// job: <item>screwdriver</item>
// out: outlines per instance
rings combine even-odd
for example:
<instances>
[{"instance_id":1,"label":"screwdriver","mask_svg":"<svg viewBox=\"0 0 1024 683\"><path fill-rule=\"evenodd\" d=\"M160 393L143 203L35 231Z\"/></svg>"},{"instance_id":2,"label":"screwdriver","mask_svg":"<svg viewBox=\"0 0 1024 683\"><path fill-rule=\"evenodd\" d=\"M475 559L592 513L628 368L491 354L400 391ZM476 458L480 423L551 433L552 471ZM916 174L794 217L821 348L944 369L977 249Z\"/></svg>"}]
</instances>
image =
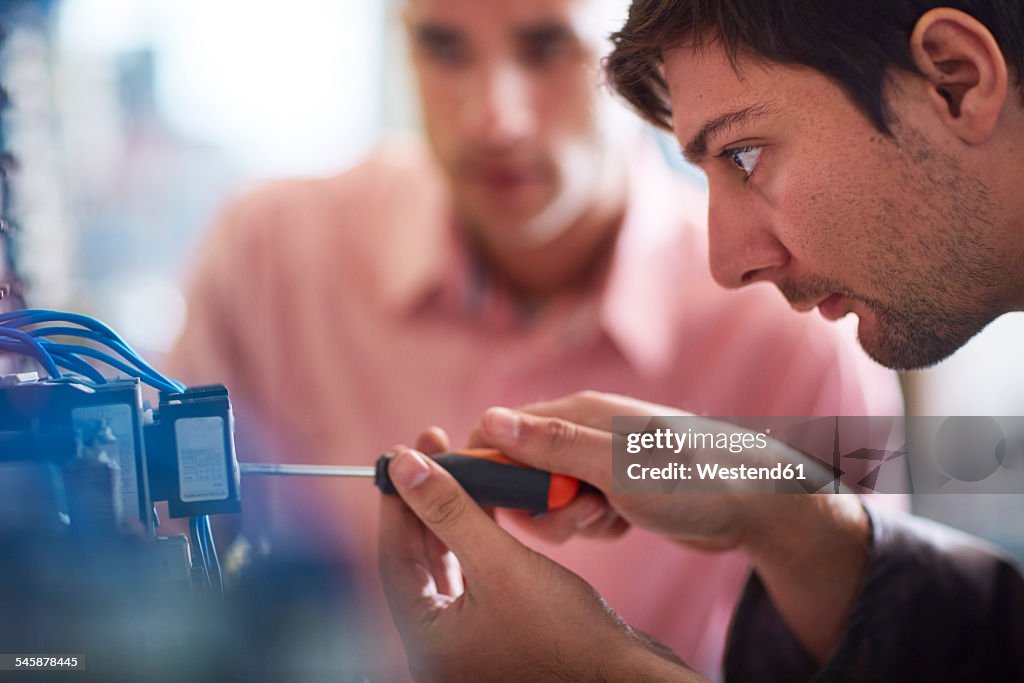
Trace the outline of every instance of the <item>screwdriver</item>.
<instances>
[{"instance_id":1,"label":"screwdriver","mask_svg":"<svg viewBox=\"0 0 1024 683\"><path fill-rule=\"evenodd\" d=\"M526 467L515 463L495 449L473 448L433 455L432 459L453 475L463 488L482 506L524 510L534 514L561 509L574 500L581 490L581 481L571 477ZM240 463L240 474L248 475L362 477L373 479L376 486L385 494L395 494L396 490L388 472L388 465L394 454L387 453L379 457L374 466L336 466Z\"/></svg>"}]
</instances>

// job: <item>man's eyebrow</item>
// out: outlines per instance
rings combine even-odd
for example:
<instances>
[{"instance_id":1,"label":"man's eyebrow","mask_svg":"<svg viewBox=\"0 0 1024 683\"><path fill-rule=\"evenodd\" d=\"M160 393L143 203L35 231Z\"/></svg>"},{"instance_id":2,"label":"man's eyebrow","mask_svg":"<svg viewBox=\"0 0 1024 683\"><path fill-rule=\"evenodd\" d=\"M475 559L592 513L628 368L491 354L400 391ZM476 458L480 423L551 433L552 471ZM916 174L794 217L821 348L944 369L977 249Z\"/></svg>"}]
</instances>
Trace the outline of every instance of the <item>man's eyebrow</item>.
<instances>
[{"instance_id":1,"label":"man's eyebrow","mask_svg":"<svg viewBox=\"0 0 1024 683\"><path fill-rule=\"evenodd\" d=\"M573 33L565 23L554 21L545 21L516 27L513 33L519 42L531 44L545 44L571 38Z\"/></svg>"},{"instance_id":2,"label":"man's eyebrow","mask_svg":"<svg viewBox=\"0 0 1024 683\"><path fill-rule=\"evenodd\" d=\"M414 33L418 41L429 45L434 44L449 44L460 40L461 36L460 32L454 28L440 24L426 23L416 25Z\"/></svg>"},{"instance_id":3,"label":"man's eyebrow","mask_svg":"<svg viewBox=\"0 0 1024 683\"><path fill-rule=\"evenodd\" d=\"M709 140L732 128L764 116L771 112L772 108L768 104L761 103L722 114L704 123L696 134L684 147L682 151L685 158L692 163L699 163L707 152Z\"/></svg>"}]
</instances>

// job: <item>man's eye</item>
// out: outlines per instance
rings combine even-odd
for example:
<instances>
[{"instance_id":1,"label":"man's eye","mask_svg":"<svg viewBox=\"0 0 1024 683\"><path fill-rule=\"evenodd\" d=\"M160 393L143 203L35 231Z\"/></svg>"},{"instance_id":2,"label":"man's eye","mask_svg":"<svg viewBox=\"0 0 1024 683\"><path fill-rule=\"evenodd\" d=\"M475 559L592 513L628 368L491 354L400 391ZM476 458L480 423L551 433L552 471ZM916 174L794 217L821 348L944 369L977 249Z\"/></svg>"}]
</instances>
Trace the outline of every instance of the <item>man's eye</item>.
<instances>
[{"instance_id":1,"label":"man's eye","mask_svg":"<svg viewBox=\"0 0 1024 683\"><path fill-rule=\"evenodd\" d=\"M745 179L749 178L754 171L758 162L762 149L761 147L742 147L726 150L722 155L734 164L737 168L743 172Z\"/></svg>"},{"instance_id":2,"label":"man's eye","mask_svg":"<svg viewBox=\"0 0 1024 683\"><path fill-rule=\"evenodd\" d=\"M567 53L568 49L565 41L559 40L548 40L546 41L538 41L525 47L522 52L522 56L525 62L531 65L539 66L551 63Z\"/></svg>"},{"instance_id":3,"label":"man's eye","mask_svg":"<svg viewBox=\"0 0 1024 683\"><path fill-rule=\"evenodd\" d=\"M464 64L470 58L468 46L464 38L458 31L442 26L425 25L416 28L415 43L421 55L427 60L439 65L456 66Z\"/></svg>"},{"instance_id":4,"label":"man's eye","mask_svg":"<svg viewBox=\"0 0 1024 683\"><path fill-rule=\"evenodd\" d=\"M467 57L465 49L460 45L453 43L438 43L425 46L425 52L430 59L438 63L450 66L457 66L462 64L466 61Z\"/></svg>"}]
</instances>

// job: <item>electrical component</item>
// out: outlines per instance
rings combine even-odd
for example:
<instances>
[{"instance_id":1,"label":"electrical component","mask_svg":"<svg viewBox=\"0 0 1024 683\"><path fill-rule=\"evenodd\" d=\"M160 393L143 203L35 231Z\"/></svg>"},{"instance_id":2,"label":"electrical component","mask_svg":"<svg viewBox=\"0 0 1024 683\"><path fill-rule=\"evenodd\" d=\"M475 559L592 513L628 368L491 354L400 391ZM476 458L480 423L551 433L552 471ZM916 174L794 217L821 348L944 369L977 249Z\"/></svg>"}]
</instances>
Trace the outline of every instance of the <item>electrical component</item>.
<instances>
[{"instance_id":1,"label":"electrical component","mask_svg":"<svg viewBox=\"0 0 1024 683\"><path fill-rule=\"evenodd\" d=\"M0 383L0 460L27 460L55 464L66 473L79 463L94 463L113 468L116 473L114 494L118 521L140 527L146 536L154 537L155 530L143 431L144 419L139 379L113 381L98 385L70 380L39 380L31 373L17 382Z\"/></svg>"},{"instance_id":2,"label":"electrical component","mask_svg":"<svg viewBox=\"0 0 1024 683\"><path fill-rule=\"evenodd\" d=\"M168 500L169 515L176 518L240 512L239 468L235 453L233 430L233 415L227 389L221 385L191 388L179 393L161 393L159 407L153 416L153 422L146 427L147 444L150 448L153 476L154 500Z\"/></svg>"},{"instance_id":3,"label":"electrical component","mask_svg":"<svg viewBox=\"0 0 1024 683\"><path fill-rule=\"evenodd\" d=\"M167 500L171 517L189 517L195 573L210 592L223 593L221 574L208 515L240 512L239 472L234 446L232 410L227 390L221 385L189 388L157 371L108 326L85 315L27 308L0 314L0 352L16 353L34 360L47 377L31 372L0 378L0 462L11 461L14 472L35 481L54 481L50 519L65 519L75 533L102 529L111 534L126 524L140 529L144 537L154 541L157 522L152 503ZM141 385L145 383L159 390L159 405L155 411L144 406ZM89 361L98 361L127 376L108 379ZM168 556L182 557L173 550Z\"/></svg>"}]
</instances>

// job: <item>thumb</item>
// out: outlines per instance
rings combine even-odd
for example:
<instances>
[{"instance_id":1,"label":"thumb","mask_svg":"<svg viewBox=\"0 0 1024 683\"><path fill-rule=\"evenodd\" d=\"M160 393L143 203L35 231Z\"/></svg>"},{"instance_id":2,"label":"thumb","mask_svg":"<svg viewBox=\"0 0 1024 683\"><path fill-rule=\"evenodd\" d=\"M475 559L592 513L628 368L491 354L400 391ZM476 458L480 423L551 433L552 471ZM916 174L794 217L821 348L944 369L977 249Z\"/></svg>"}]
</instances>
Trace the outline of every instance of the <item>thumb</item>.
<instances>
[{"instance_id":1,"label":"thumb","mask_svg":"<svg viewBox=\"0 0 1024 683\"><path fill-rule=\"evenodd\" d=\"M458 557L464 573L468 577L479 571L489 558L502 558L517 541L500 527L466 492L452 476L434 461L411 449L397 452L389 464L389 474L397 492L411 510L434 535Z\"/></svg>"}]
</instances>

